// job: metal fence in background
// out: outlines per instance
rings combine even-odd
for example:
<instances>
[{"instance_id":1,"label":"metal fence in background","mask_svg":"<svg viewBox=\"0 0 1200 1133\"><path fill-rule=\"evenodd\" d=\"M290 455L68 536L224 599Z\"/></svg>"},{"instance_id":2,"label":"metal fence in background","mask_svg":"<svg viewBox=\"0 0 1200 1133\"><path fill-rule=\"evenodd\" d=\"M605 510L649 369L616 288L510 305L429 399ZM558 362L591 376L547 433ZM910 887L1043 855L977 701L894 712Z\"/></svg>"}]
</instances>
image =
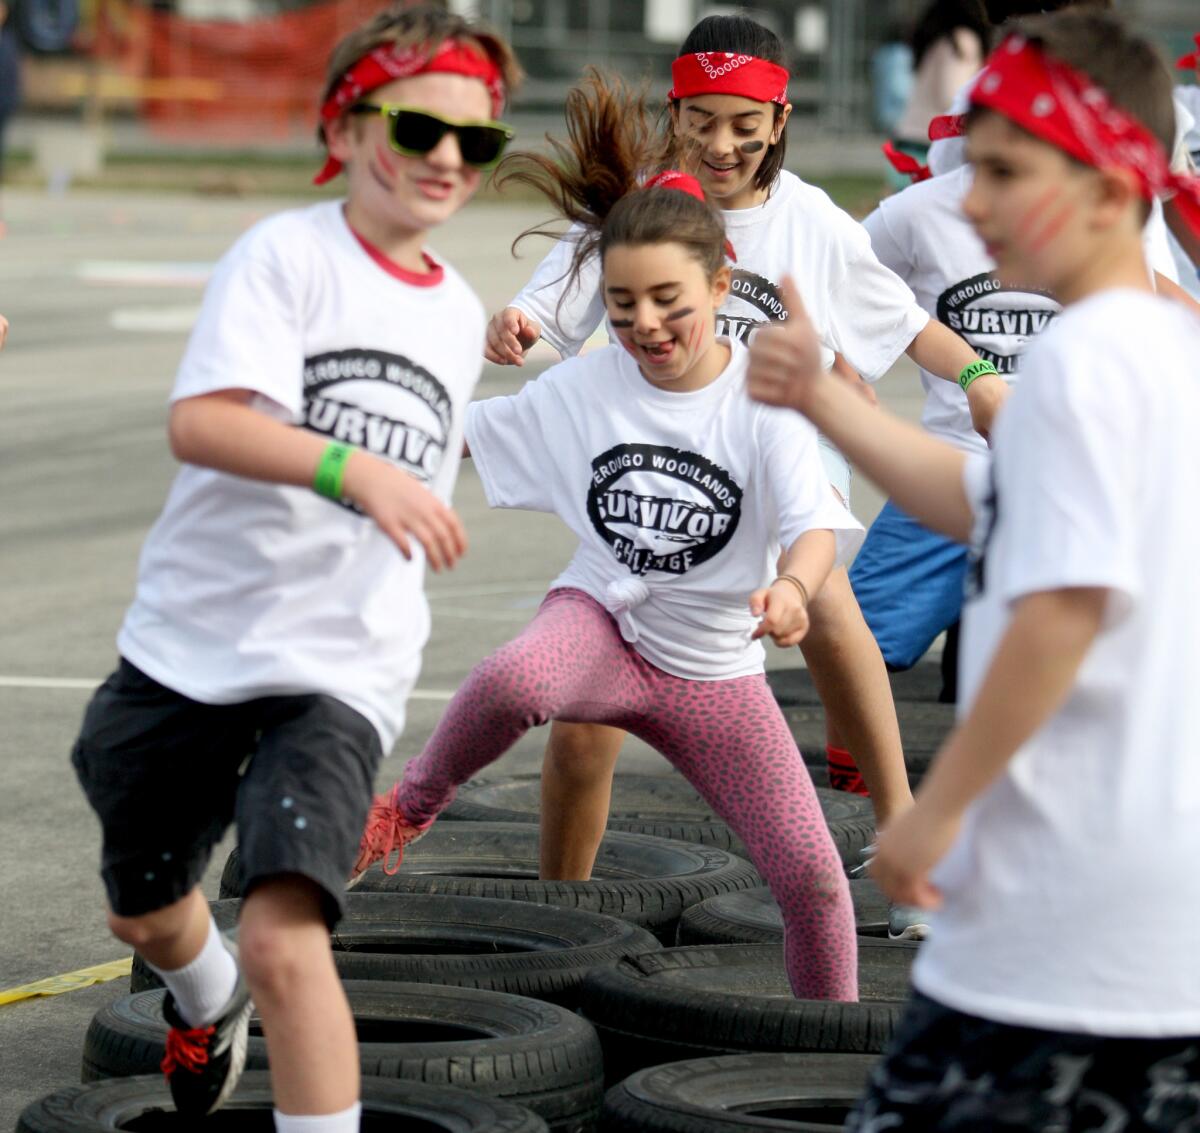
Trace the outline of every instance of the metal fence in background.
<instances>
[{"instance_id":1,"label":"metal fence in background","mask_svg":"<svg viewBox=\"0 0 1200 1133\"><path fill-rule=\"evenodd\" d=\"M85 106L138 119L159 136L208 141L311 139L326 56L337 38L390 0L82 0L84 16L72 55L30 60L30 105ZM671 61L691 26L705 14L741 11L771 27L788 46L793 77L789 92L797 115L815 140L867 135L879 126L873 103L872 62L881 46L902 36L928 0L757 0L745 7L700 0L446 0L452 8L484 16L512 41L530 77L516 102L516 111L556 118L567 91L589 64L615 70L636 82L647 82L656 98L667 91ZM1118 5L1175 57L1187 48L1200 25L1199 0L1122 0ZM27 4L74 3L78 0L17 0Z\"/></svg>"}]
</instances>

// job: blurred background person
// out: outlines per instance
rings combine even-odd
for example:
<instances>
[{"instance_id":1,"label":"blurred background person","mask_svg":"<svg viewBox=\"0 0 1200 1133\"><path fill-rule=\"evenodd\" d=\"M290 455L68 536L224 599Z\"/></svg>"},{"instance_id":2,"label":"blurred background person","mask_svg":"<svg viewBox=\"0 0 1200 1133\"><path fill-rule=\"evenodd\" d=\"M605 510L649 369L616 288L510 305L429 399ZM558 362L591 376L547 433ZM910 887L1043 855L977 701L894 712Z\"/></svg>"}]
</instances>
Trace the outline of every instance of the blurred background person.
<instances>
[{"instance_id":1,"label":"blurred background person","mask_svg":"<svg viewBox=\"0 0 1200 1133\"><path fill-rule=\"evenodd\" d=\"M20 51L18 35L13 21L9 19L10 9L8 4L0 0L0 188L3 184L5 168L4 159L9 121L21 101ZM3 204L0 196L0 237L6 234L6 224L3 218Z\"/></svg>"},{"instance_id":2,"label":"blurred background person","mask_svg":"<svg viewBox=\"0 0 1200 1133\"><path fill-rule=\"evenodd\" d=\"M948 110L956 94L981 68L989 43L991 25L981 0L933 0L916 23L910 37L914 72L912 91L904 111L895 126L893 142L895 149L910 156L921 165L925 163L929 145L928 132L930 121Z\"/></svg>"}]
</instances>

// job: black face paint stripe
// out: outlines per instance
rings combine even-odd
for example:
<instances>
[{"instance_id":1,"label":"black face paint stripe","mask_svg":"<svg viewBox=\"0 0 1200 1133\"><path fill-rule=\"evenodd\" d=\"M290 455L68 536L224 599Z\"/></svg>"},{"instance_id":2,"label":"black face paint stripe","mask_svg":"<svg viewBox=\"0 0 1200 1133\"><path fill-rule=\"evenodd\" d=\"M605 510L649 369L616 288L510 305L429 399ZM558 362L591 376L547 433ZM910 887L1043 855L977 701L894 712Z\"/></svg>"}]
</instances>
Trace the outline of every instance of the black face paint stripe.
<instances>
[{"instance_id":1,"label":"black face paint stripe","mask_svg":"<svg viewBox=\"0 0 1200 1133\"><path fill-rule=\"evenodd\" d=\"M628 329L633 327L633 319L623 319L619 320L615 319L611 319L610 322L613 327L619 329Z\"/></svg>"},{"instance_id":2,"label":"black face paint stripe","mask_svg":"<svg viewBox=\"0 0 1200 1133\"><path fill-rule=\"evenodd\" d=\"M690 316L695 313L695 309L688 307L671 313L665 316L665 321L676 321Z\"/></svg>"},{"instance_id":3,"label":"black face paint stripe","mask_svg":"<svg viewBox=\"0 0 1200 1133\"><path fill-rule=\"evenodd\" d=\"M765 148L766 143L761 140L755 140L745 143L740 146L740 151L744 154L748 155L757 153Z\"/></svg>"}]
</instances>

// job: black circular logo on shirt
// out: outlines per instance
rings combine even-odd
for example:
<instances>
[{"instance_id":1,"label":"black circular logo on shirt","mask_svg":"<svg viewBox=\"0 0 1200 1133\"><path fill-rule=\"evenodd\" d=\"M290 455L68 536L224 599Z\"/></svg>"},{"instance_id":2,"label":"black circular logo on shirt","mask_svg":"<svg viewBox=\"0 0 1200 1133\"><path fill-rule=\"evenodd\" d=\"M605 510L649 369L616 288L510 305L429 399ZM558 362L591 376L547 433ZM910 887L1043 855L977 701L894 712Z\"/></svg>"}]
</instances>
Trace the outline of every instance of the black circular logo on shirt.
<instances>
[{"instance_id":1,"label":"black circular logo on shirt","mask_svg":"<svg viewBox=\"0 0 1200 1133\"><path fill-rule=\"evenodd\" d=\"M647 444L618 444L594 459L587 501L588 516L595 530L634 576L654 571L682 574L717 555L728 543L737 528L741 512L742 489L724 469L702 456L676 448Z\"/></svg>"},{"instance_id":2,"label":"black circular logo on shirt","mask_svg":"<svg viewBox=\"0 0 1200 1133\"><path fill-rule=\"evenodd\" d=\"M768 323L786 321L788 313L778 287L765 277L741 268L732 270L730 294L717 315L716 333L746 343L755 329Z\"/></svg>"},{"instance_id":3,"label":"black circular logo on shirt","mask_svg":"<svg viewBox=\"0 0 1200 1133\"><path fill-rule=\"evenodd\" d=\"M1002 376L1019 371L1021 355L1029 339L1044 330L1060 311L1059 305L1048 292L1032 288L1016 288L1005 286L989 271L949 286L939 297L937 303L937 320L964 338L981 359L991 362Z\"/></svg>"}]
</instances>

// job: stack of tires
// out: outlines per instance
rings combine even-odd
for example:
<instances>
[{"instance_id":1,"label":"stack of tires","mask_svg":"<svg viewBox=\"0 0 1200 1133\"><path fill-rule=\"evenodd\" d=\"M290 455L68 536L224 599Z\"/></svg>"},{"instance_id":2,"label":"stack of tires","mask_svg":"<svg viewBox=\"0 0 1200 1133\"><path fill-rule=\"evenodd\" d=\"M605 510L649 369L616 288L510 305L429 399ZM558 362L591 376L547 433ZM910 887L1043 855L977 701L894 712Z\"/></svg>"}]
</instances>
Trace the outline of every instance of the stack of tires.
<instances>
[{"instance_id":1,"label":"stack of tires","mask_svg":"<svg viewBox=\"0 0 1200 1133\"><path fill-rule=\"evenodd\" d=\"M892 674L892 689L910 782L915 787L928 769L930 761L954 725L955 705L941 701L943 678L940 666L925 661L906 671ZM806 670L781 670L768 675L769 682L814 780L820 786L828 783L825 759L825 725L820 700Z\"/></svg>"},{"instance_id":2,"label":"stack of tires","mask_svg":"<svg viewBox=\"0 0 1200 1133\"><path fill-rule=\"evenodd\" d=\"M886 940L886 903L870 881L851 882L860 937L860 1003L844 1004L793 999L784 970L780 913L734 835L678 776L619 775L614 786L611 820L590 882L538 880L538 780L516 778L468 784L425 838L409 847L394 877L374 867L346 899L346 914L332 935L334 957L356 1020L363 1077L364 1124L400 1117L422 1130L588 1133L593 1130L703 1133L761 1128L829 1131L839 1127L899 1019L916 945ZM157 978L135 958L130 994L97 1013L85 1038L81 1085L27 1107L18 1128L23 1133L150 1128L171 1105L157 1070L167 1037ZM271 1107L265 1042L254 1019L244 1080L217 1121L251 1121L268 1133ZM874 834L869 803L854 796L819 790L827 822L845 864L854 867ZM802 679L776 689L808 759L824 754L815 697ZM236 850L226 865L213 915L222 931L236 931L241 881ZM912 700L908 721L948 721L938 705Z\"/></svg>"}]
</instances>

